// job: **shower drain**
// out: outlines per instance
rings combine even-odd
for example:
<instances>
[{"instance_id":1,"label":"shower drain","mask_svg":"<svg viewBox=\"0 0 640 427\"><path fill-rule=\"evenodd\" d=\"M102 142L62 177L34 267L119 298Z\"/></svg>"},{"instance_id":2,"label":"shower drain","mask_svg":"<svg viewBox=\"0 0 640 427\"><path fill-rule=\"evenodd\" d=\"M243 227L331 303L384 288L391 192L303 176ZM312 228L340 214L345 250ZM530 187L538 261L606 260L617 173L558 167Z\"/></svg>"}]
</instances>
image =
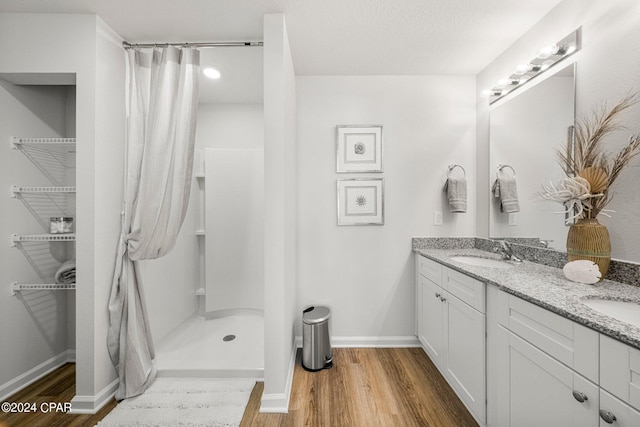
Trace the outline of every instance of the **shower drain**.
<instances>
[{"instance_id":1,"label":"shower drain","mask_svg":"<svg viewBox=\"0 0 640 427\"><path fill-rule=\"evenodd\" d=\"M230 335L226 335L223 339L224 342L228 342L233 340L237 337L235 335L231 334Z\"/></svg>"}]
</instances>

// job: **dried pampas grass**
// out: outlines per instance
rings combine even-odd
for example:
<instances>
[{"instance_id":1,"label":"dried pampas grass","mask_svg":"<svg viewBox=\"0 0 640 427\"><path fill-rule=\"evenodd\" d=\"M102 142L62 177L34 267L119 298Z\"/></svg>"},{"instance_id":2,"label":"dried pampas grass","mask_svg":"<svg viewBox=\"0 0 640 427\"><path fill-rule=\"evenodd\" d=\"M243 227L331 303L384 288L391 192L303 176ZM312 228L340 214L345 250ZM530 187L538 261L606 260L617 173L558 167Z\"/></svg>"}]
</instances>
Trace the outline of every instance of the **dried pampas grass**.
<instances>
[{"instance_id":1,"label":"dried pampas grass","mask_svg":"<svg viewBox=\"0 0 640 427\"><path fill-rule=\"evenodd\" d=\"M559 161L568 178L581 177L589 183L589 191L581 194L579 200L575 196L561 201L562 194L550 194L549 190L553 191L553 187L544 187L540 194L543 198L558 201L564 204L567 209L574 206L578 202L580 206L578 218L595 218L605 210L612 197L610 190L611 186L622 171L640 151L640 134L632 135L625 146L615 156L605 150L604 143L605 137L615 132L626 128L620 123L620 114L640 101L640 94L636 92L630 92L624 97L611 109L607 109L606 105L597 110L590 116L577 121L574 131L573 144L570 140L565 150L558 151Z\"/></svg>"}]
</instances>

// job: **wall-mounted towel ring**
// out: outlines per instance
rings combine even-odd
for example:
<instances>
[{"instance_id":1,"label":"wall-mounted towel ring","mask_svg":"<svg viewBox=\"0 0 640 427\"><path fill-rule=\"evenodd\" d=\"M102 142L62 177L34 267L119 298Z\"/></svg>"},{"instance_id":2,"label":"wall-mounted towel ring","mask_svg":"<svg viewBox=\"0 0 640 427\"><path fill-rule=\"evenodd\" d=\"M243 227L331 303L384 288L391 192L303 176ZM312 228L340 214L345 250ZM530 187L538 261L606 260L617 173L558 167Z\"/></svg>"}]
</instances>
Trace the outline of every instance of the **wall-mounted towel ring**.
<instances>
[{"instance_id":1,"label":"wall-mounted towel ring","mask_svg":"<svg viewBox=\"0 0 640 427\"><path fill-rule=\"evenodd\" d=\"M466 177L466 172L464 168L460 165L456 164L449 164L448 167L447 177L450 177L451 173L455 168L459 168L462 169L463 173L463 177Z\"/></svg>"},{"instance_id":2,"label":"wall-mounted towel ring","mask_svg":"<svg viewBox=\"0 0 640 427\"><path fill-rule=\"evenodd\" d=\"M447 178L443 190L447 193L447 197L450 210L453 213L465 213L467 209L467 192L466 171L462 166L455 164L448 164ZM463 177L452 177L452 171L456 168L460 168L463 173Z\"/></svg>"},{"instance_id":3,"label":"wall-mounted towel ring","mask_svg":"<svg viewBox=\"0 0 640 427\"><path fill-rule=\"evenodd\" d=\"M507 164L499 164L497 165L496 176L502 171L507 168L511 170L514 178L516 176L516 172L515 169L511 166Z\"/></svg>"}]
</instances>

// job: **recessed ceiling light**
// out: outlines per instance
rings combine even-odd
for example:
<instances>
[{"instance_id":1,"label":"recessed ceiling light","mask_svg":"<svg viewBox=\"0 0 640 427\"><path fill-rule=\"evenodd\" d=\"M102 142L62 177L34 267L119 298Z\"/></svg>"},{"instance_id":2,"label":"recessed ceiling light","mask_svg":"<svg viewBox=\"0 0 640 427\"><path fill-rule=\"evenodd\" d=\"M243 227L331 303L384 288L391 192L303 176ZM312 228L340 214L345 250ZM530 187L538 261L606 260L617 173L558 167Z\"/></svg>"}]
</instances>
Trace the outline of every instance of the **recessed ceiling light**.
<instances>
[{"instance_id":1,"label":"recessed ceiling light","mask_svg":"<svg viewBox=\"0 0 640 427\"><path fill-rule=\"evenodd\" d=\"M213 68L206 68L203 70L203 74L207 77L211 79L219 79L221 76L221 74L217 69Z\"/></svg>"}]
</instances>

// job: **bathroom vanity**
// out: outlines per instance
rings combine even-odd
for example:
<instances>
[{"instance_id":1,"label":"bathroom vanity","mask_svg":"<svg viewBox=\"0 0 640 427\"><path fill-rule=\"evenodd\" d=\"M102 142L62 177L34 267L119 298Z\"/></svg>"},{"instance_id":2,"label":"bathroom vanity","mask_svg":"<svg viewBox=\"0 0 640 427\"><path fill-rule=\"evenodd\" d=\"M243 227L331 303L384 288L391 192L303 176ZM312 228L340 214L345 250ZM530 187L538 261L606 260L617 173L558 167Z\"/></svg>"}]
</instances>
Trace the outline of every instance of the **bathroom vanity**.
<instances>
[{"instance_id":1,"label":"bathroom vanity","mask_svg":"<svg viewBox=\"0 0 640 427\"><path fill-rule=\"evenodd\" d=\"M496 254L464 245L446 249L423 249L414 245L416 264L416 305L417 335L425 351L481 426L640 426L640 327L632 317L623 321L594 310L593 300L640 302L640 288L606 280L594 286L571 282L565 279L561 269L525 261L521 263L500 260Z\"/></svg>"}]
</instances>

